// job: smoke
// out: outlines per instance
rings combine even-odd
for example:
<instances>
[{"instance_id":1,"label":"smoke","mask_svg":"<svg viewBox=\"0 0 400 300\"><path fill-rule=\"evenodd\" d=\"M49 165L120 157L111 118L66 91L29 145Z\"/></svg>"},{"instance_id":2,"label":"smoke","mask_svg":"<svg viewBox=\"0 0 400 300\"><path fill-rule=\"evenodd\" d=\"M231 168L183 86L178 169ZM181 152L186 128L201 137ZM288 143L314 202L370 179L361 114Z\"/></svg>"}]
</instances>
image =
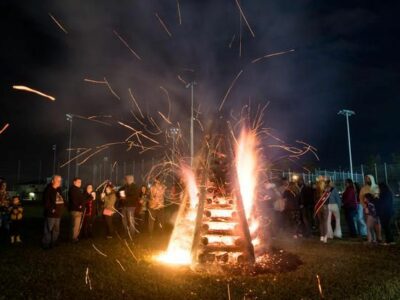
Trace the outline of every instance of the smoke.
<instances>
[{"instance_id":1,"label":"smoke","mask_svg":"<svg viewBox=\"0 0 400 300\"><path fill-rule=\"evenodd\" d=\"M213 119L218 116L217 110L231 82L239 71L244 71L229 94L221 114L226 115L233 109L238 110L241 106L250 102L254 106L270 102L265 120L266 126L276 128L282 138L290 142L298 138L323 149L331 134L341 142L334 128L343 120L337 120L336 112L344 105L354 105L348 99L356 94L348 83L355 71L348 62L351 56L360 52L361 46L351 39L377 20L372 8L344 7L313 3L309 0L295 1L241 1L241 5L256 36L252 37L245 24L240 27L240 17L235 1L211 1L179 0L183 25L179 25L176 1L89 1L67 0L63 1L42 1L32 6L22 2L4 5L20 17L13 24L22 19L29 26L11 26L8 36L21 35L11 46L13 62L7 64L6 69L23 68L12 72L13 83L28 83L49 93L57 98L55 103L36 103L40 100L21 94L13 95L22 111L35 111L34 115L29 117L29 124L33 124L34 132L26 139L40 139L41 151L56 143L66 148L67 127L65 113L84 115L112 115L116 118L132 124L131 109L135 109L128 92L130 88L143 111L165 126L157 111L168 114L168 101L160 86L168 90L172 103L171 119L180 122L185 130L189 121L189 91L177 76L188 82L196 80L195 101L202 114ZM127 137L125 129L110 128L84 121L76 121L73 145L88 146ZM280 56L272 57L253 64L252 60L266 54L292 49L297 51ZM105 85L84 82L84 78L107 80L120 99L116 98ZM116 35L115 30L143 60L138 60ZM66 35L47 14L52 14L68 30ZM169 37L155 15L157 12L173 36ZM14 119L11 125L26 131L28 125L13 125L20 120ZM338 152L346 153L345 147L339 146Z\"/></svg>"}]
</instances>

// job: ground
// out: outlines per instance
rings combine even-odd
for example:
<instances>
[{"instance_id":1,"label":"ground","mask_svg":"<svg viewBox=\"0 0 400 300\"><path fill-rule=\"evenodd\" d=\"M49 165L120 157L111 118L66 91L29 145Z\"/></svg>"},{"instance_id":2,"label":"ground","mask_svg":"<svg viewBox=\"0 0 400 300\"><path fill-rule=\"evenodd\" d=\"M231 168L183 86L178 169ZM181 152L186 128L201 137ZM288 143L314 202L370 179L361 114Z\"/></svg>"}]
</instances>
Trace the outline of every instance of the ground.
<instances>
[{"instance_id":1,"label":"ground","mask_svg":"<svg viewBox=\"0 0 400 300\"><path fill-rule=\"evenodd\" d=\"M227 287L229 283L231 299L321 299L318 287L316 275L320 277L322 292L325 299L400 299L400 246L368 246L357 240L340 240L322 244L317 239L297 240L286 238L273 240L273 246L288 254L297 256L302 262L295 270L255 276L231 275L196 273L185 267L178 268L161 265L152 260L152 255L167 244L167 234L161 235L151 240L144 238L128 243L139 262L134 259L124 241L124 235L107 241L100 229L97 233L98 237L91 240L82 240L77 245L62 241L58 247L50 250L40 249L40 234L42 220L35 214L25 219L24 244L16 246L6 245L4 240L0 248L0 299L139 299L228 299ZM95 250L94 246L108 256L106 258ZM90 280L90 284L85 281L87 269ZM65 233L68 220L63 220ZM99 230L103 224L97 223Z\"/></svg>"}]
</instances>

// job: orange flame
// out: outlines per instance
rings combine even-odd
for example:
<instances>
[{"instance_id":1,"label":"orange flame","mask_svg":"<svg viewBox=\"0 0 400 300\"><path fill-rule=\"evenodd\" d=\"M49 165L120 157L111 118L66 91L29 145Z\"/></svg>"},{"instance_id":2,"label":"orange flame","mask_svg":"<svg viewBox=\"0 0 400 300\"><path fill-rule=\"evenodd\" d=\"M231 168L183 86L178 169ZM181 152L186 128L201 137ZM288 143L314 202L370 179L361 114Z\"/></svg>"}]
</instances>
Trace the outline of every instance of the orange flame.
<instances>
[{"instance_id":1,"label":"orange flame","mask_svg":"<svg viewBox=\"0 0 400 300\"><path fill-rule=\"evenodd\" d=\"M156 257L157 260L168 264L179 265L190 265L192 262L191 252L193 241L197 208L199 200L198 194L199 192L197 186L195 177L192 171L187 168L183 168L183 174L186 180L186 185L189 203L189 207L185 211L185 203L182 203L168 247L166 252L162 253Z\"/></svg>"},{"instance_id":2,"label":"orange flame","mask_svg":"<svg viewBox=\"0 0 400 300\"><path fill-rule=\"evenodd\" d=\"M256 149L257 141L255 133L250 131L242 130L237 149L236 154L236 167L240 190L246 217L249 220L251 216L255 195L257 179L257 154Z\"/></svg>"}]
</instances>

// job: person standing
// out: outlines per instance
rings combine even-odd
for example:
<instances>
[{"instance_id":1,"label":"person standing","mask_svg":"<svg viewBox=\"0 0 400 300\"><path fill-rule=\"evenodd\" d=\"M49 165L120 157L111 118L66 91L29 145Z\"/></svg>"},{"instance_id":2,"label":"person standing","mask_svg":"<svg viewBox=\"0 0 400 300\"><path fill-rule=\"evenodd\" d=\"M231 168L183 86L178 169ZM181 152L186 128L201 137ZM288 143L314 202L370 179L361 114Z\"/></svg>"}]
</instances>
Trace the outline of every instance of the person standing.
<instances>
[{"instance_id":1,"label":"person standing","mask_svg":"<svg viewBox=\"0 0 400 300\"><path fill-rule=\"evenodd\" d=\"M62 183L62 179L60 175L54 175L52 178L51 183L47 185L43 193L44 213L45 218L44 231L42 242L44 248L46 249L50 248L56 244L59 236L60 226L60 220L63 212L64 204L64 200L62 196L61 187Z\"/></svg>"},{"instance_id":2,"label":"person standing","mask_svg":"<svg viewBox=\"0 0 400 300\"><path fill-rule=\"evenodd\" d=\"M385 237L385 242L388 244L394 244L393 231L392 233L391 224L394 213L393 200L393 194L389 187L386 183L380 183L379 188L380 192L379 199L377 202L377 212Z\"/></svg>"},{"instance_id":3,"label":"person standing","mask_svg":"<svg viewBox=\"0 0 400 300\"><path fill-rule=\"evenodd\" d=\"M353 181L350 179L346 179L345 184L346 188L344 192L343 191L342 199L345 217L349 230L351 238L352 237L357 237L357 231L355 222L356 222L358 202L357 199L357 195L355 187Z\"/></svg>"},{"instance_id":4,"label":"person standing","mask_svg":"<svg viewBox=\"0 0 400 300\"><path fill-rule=\"evenodd\" d=\"M326 183L323 177L319 177L316 185L315 198L316 196L314 211L318 217L320 234L320 241L327 244L328 224L328 217L329 213L327 197L329 196L329 191L326 187Z\"/></svg>"},{"instance_id":5,"label":"person standing","mask_svg":"<svg viewBox=\"0 0 400 300\"><path fill-rule=\"evenodd\" d=\"M285 208L284 212L286 219L288 223L288 227L290 232L296 240L301 234L301 219L300 215L299 196L299 192L295 182L290 182L285 190L282 195L283 199L285 199Z\"/></svg>"},{"instance_id":6,"label":"person standing","mask_svg":"<svg viewBox=\"0 0 400 300\"><path fill-rule=\"evenodd\" d=\"M137 213L139 221L139 231L142 232L146 230L147 229L145 225L146 224L148 224L148 218L146 221L147 215L148 205L149 199L149 195L148 191L147 186L143 184L141 187L139 194L139 212Z\"/></svg>"},{"instance_id":7,"label":"person standing","mask_svg":"<svg viewBox=\"0 0 400 300\"><path fill-rule=\"evenodd\" d=\"M299 195L299 199L301 218L303 226L303 233L305 237L310 237L312 233L313 214L314 200L313 189L309 186L304 183L304 178L300 177L297 182L298 188L300 193Z\"/></svg>"},{"instance_id":8,"label":"person standing","mask_svg":"<svg viewBox=\"0 0 400 300\"><path fill-rule=\"evenodd\" d=\"M356 227L357 233L360 236L364 239L366 239L367 235L367 227L365 221L364 207L361 203L360 198L360 193L361 189L358 184L355 181L354 185L357 197L357 211L355 223Z\"/></svg>"},{"instance_id":9,"label":"person standing","mask_svg":"<svg viewBox=\"0 0 400 300\"><path fill-rule=\"evenodd\" d=\"M106 185L105 189L105 193L102 193L101 198L101 199L104 203L103 215L106 223L107 234L107 238L110 239L113 237L114 230L113 223L113 216L116 210L115 207L116 200L117 198L114 189L113 185L109 183L109 184Z\"/></svg>"},{"instance_id":10,"label":"person standing","mask_svg":"<svg viewBox=\"0 0 400 300\"><path fill-rule=\"evenodd\" d=\"M73 184L70 188L68 193L69 197L69 208L71 215L71 238L72 242L78 242L79 233L80 233L81 226L86 199L81 190L82 182L80 178L74 178Z\"/></svg>"},{"instance_id":11,"label":"person standing","mask_svg":"<svg viewBox=\"0 0 400 300\"><path fill-rule=\"evenodd\" d=\"M93 188L93 184L87 184L84 192L84 196L86 200L85 208L84 212L82 230L83 236L87 238L92 237L93 231L93 222L95 214L94 206L93 203L96 199L96 193Z\"/></svg>"},{"instance_id":12,"label":"person standing","mask_svg":"<svg viewBox=\"0 0 400 300\"><path fill-rule=\"evenodd\" d=\"M1 181L0 184L0 228L4 230L8 238L9 224L9 205L10 205L8 192L7 191L7 184L5 181Z\"/></svg>"},{"instance_id":13,"label":"person standing","mask_svg":"<svg viewBox=\"0 0 400 300\"><path fill-rule=\"evenodd\" d=\"M148 229L151 236L154 230L154 224L157 223L162 229L163 223L163 216L164 200L166 187L160 182L160 178L158 176L154 181L153 185L152 185L150 190L149 211L149 225Z\"/></svg>"},{"instance_id":14,"label":"person standing","mask_svg":"<svg viewBox=\"0 0 400 300\"><path fill-rule=\"evenodd\" d=\"M328 202L328 221L327 219L328 233L327 231L328 238L333 239L333 237L342 238L341 222L340 217L341 198L336 188L331 180L328 180L326 184L327 184L327 189L329 189L330 195L327 202ZM332 226L332 215L334 216L335 220L335 228L333 231Z\"/></svg>"},{"instance_id":15,"label":"person standing","mask_svg":"<svg viewBox=\"0 0 400 300\"><path fill-rule=\"evenodd\" d=\"M11 204L9 208L10 214L10 226L11 244L17 243L21 243L22 242L21 237L21 232L23 213L23 208L21 204L20 199L18 196L14 196L13 198L12 196Z\"/></svg>"},{"instance_id":16,"label":"person standing","mask_svg":"<svg viewBox=\"0 0 400 300\"><path fill-rule=\"evenodd\" d=\"M124 180L125 182L124 186L120 189L120 197L122 208L122 216L123 214L122 220L124 228L129 231L130 234L133 235L136 233L135 222L135 209L139 209L139 191L134 181L134 175L127 175Z\"/></svg>"},{"instance_id":17,"label":"person standing","mask_svg":"<svg viewBox=\"0 0 400 300\"><path fill-rule=\"evenodd\" d=\"M376 243L377 241L377 226L379 223L379 219L377 215L376 206L378 200L377 199L373 194L368 193L364 195L364 208L366 217L367 231L367 239L368 243Z\"/></svg>"},{"instance_id":18,"label":"person standing","mask_svg":"<svg viewBox=\"0 0 400 300\"><path fill-rule=\"evenodd\" d=\"M366 175L364 181L365 181L365 185L361 188L360 193L360 202L363 207L364 211L365 212L367 208L366 204L366 200L365 196L368 194L372 195L375 199L379 199L379 187L376 183L375 178L371 175ZM375 222L375 230L378 243L382 242L381 226L380 222Z\"/></svg>"}]
</instances>

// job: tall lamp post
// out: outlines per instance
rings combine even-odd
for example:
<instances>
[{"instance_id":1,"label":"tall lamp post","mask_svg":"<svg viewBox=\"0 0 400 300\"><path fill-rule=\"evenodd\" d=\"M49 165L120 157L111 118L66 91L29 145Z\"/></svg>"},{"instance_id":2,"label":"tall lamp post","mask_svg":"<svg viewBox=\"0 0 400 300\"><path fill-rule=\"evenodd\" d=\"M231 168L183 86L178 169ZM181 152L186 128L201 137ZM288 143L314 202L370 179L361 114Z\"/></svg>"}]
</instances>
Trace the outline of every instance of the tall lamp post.
<instances>
[{"instance_id":1,"label":"tall lamp post","mask_svg":"<svg viewBox=\"0 0 400 300\"><path fill-rule=\"evenodd\" d=\"M353 166L352 159L351 140L350 131L349 118L350 116L355 115L355 112L350 110L345 109L338 111L338 115L344 115L346 118L347 131L348 141L349 156L350 168L351 179L353 180Z\"/></svg>"},{"instance_id":2,"label":"tall lamp post","mask_svg":"<svg viewBox=\"0 0 400 300\"><path fill-rule=\"evenodd\" d=\"M53 152L53 175L57 174L56 173L56 156L57 146L55 143L52 148Z\"/></svg>"},{"instance_id":3,"label":"tall lamp post","mask_svg":"<svg viewBox=\"0 0 400 300\"><path fill-rule=\"evenodd\" d=\"M67 121L70 122L69 131L69 139L68 158L68 162L71 160L71 152L72 134L73 118L73 114L66 114ZM70 184L70 163L68 163L67 169L67 188Z\"/></svg>"},{"instance_id":4,"label":"tall lamp post","mask_svg":"<svg viewBox=\"0 0 400 300\"><path fill-rule=\"evenodd\" d=\"M194 87L197 83L194 81L193 81L186 85L186 88L190 88L191 90L191 109L190 128L190 163L191 167L193 167L194 149Z\"/></svg>"}]
</instances>

